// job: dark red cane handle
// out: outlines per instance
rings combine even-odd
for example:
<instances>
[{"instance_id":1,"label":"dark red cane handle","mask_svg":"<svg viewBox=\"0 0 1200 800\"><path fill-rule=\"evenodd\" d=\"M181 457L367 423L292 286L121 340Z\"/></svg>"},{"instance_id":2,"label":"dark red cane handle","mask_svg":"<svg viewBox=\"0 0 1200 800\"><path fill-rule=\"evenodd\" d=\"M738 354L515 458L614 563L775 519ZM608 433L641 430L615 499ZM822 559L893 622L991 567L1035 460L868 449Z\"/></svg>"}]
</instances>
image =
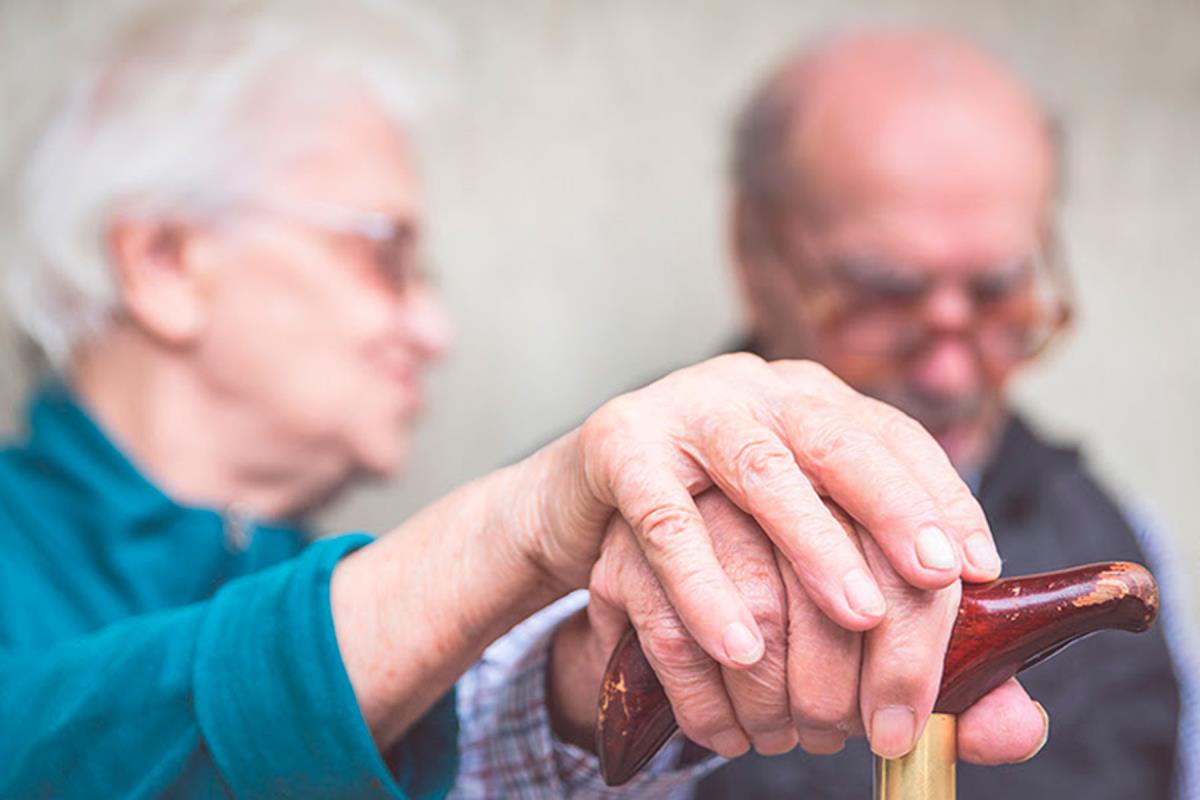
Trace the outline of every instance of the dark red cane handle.
<instances>
[{"instance_id":1,"label":"dark red cane handle","mask_svg":"<svg viewBox=\"0 0 1200 800\"><path fill-rule=\"evenodd\" d=\"M985 584L965 585L957 619L946 654L936 711L960 714L988 692L1022 670L1045 659L1082 637L1107 628L1141 633L1152 626L1159 608L1158 588L1152 575L1141 565L1121 562L1090 565L1049 573L1004 579ZM603 776L609 785L620 785L632 778L678 729L666 695L642 652L637 636L631 629L622 639L611 658L602 683L598 715L597 744Z\"/></svg>"}]
</instances>

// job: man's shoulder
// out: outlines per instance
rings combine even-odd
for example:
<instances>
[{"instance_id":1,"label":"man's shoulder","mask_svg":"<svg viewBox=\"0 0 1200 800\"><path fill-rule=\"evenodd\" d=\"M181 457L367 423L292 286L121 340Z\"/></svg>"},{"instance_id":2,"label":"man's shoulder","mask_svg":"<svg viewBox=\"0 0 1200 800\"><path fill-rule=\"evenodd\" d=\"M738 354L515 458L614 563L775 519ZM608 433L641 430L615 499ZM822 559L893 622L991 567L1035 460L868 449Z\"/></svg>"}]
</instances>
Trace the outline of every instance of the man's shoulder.
<instances>
[{"instance_id":1,"label":"man's shoulder","mask_svg":"<svg viewBox=\"0 0 1200 800\"><path fill-rule=\"evenodd\" d=\"M1049 568L1093 560L1145 560L1141 545L1131 525L1121 497L1092 470L1079 447L1053 441L1016 414L1009 421L997 452L985 471L978 496L1000 542L1016 555L1029 548L1030 567Z\"/></svg>"},{"instance_id":2,"label":"man's shoulder","mask_svg":"<svg viewBox=\"0 0 1200 800\"><path fill-rule=\"evenodd\" d=\"M981 490L1002 493L1030 492L1056 497L1085 499L1091 503L1098 503L1117 513L1121 512L1122 504L1114 490L1105 484L1090 466L1081 448L1076 444L1057 440L1045 434L1023 417L1014 413L1009 419L996 454L985 469Z\"/></svg>"}]
</instances>

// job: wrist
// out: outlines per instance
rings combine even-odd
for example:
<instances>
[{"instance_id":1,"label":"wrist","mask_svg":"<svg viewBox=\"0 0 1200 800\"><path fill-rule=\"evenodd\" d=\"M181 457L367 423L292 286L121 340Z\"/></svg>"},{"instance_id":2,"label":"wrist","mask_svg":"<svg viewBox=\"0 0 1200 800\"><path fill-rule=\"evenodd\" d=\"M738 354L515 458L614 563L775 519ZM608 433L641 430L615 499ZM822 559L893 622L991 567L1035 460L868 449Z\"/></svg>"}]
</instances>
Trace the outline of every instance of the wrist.
<instances>
[{"instance_id":1,"label":"wrist","mask_svg":"<svg viewBox=\"0 0 1200 800\"><path fill-rule=\"evenodd\" d=\"M512 496L521 499L525 506L520 516L525 525L518 535L524 556L547 584L553 587L559 595L586 587L591 569L597 559L612 510L598 499L588 486L579 449L580 436L578 428L543 448L513 468L518 471L517 488Z\"/></svg>"},{"instance_id":2,"label":"wrist","mask_svg":"<svg viewBox=\"0 0 1200 800\"><path fill-rule=\"evenodd\" d=\"M508 577L506 594L516 614L514 623L563 596L574 587L565 582L552 570L545 557L546 548L553 535L543 511L543 494L553 490L545 485L544 468L535 455L495 473L486 491L486 516L490 523L481 530L478 545L479 551L487 554L485 563L498 570L503 569Z\"/></svg>"},{"instance_id":3,"label":"wrist","mask_svg":"<svg viewBox=\"0 0 1200 800\"><path fill-rule=\"evenodd\" d=\"M331 611L342 659L367 724L381 749L390 745L448 689L488 645L513 626L565 593L529 556L529 543L538 533L529 511L532 505L523 498L525 466L515 465L468 484L414 515L399 528L340 562L331 577Z\"/></svg>"}]
</instances>

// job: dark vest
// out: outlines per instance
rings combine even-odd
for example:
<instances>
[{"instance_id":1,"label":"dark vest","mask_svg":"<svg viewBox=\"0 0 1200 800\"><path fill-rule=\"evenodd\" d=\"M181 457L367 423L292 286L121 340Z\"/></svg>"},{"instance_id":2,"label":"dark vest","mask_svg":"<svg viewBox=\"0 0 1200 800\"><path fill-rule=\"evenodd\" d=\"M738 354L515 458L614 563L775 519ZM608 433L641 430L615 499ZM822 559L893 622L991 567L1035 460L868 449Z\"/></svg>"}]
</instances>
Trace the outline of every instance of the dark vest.
<instances>
[{"instance_id":1,"label":"dark vest","mask_svg":"<svg viewBox=\"0 0 1200 800\"><path fill-rule=\"evenodd\" d=\"M1025 672L1020 678L1030 695L1044 704L1051 718L1050 740L1040 755L1024 765L983 768L959 763L958 773L959 796L967 800L1035 800L1079 797L1089 800L1156 800L1170 797L1179 713L1179 689L1160 623L1150 634L1102 633L1080 642L1056 657ZM993 530L1008 575L1033 573L1096 561L1128 560L1146 563L1138 541L1118 506L1088 473L1077 452L1043 443L1019 418L1009 422L998 451L983 477L978 495ZM832 757L814 757L799 751L769 759L752 753L719 769L698 785L698 800L770 798L793 800L864 800L871 796L872 760L865 741L861 738L850 741L844 751Z\"/></svg>"}]
</instances>

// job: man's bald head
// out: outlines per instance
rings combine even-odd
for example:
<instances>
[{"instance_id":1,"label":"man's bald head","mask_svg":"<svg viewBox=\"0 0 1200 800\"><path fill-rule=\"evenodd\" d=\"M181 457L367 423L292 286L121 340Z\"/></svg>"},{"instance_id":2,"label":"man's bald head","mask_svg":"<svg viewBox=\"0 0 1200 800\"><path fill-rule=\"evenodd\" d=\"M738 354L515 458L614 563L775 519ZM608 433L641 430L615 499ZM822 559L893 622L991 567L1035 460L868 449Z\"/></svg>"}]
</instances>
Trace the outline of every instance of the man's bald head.
<instances>
[{"instance_id":1,"label":"man's bald head","mask_svg":"<svg viewBox=\"0 0 1200 800\"><path fill-rule=\"evenodd\" d=\"M787 204L818 210L836 202L854 175L842 174L869 159L871 167L895 170L901 180L905 171L936 169L954 160L968 160L983 150L993 164L998 150L1013 149L1013 158L1039 162L1049 171L1051 191L1057 190L1058 132L1055 120L1008 67L978 45L953 33L930 31L871 31L842 35L792 54L759 86L737 119L733 144L732 175L736 193L753 204Z\"/></svg>"},{"instance_id":2,"label":"man's bald head","mask_svg":"<svg viewBox=\"0 0 1200 800\"><path fill-rule=\"evenodd\" d=\"M1033 352L1033 333L1063 317L1064 308L1042 303L1041 281L1051 245L1058 158L1053 123L1029 90L998 60L971 42L944 32L890 32L847 34L791 56L753 95L737 125L734 152L733 243L752 336L764 356L819 359L855 387L901 407L930 428L960 467L973 468L987 454L1004 416L1004 390L1013 371Z\"/></svg>"}]
</instances>

